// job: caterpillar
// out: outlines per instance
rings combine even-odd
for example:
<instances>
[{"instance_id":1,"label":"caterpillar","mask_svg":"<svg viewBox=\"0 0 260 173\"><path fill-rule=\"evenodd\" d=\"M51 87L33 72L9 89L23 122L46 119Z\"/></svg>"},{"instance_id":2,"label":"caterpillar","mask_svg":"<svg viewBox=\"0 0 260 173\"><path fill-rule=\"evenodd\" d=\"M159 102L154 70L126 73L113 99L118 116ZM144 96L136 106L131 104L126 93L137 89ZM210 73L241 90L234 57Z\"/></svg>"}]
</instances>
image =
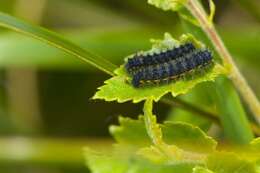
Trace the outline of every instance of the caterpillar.
<instances>
[{"instance_id":1,"label":"caterpillar","mask_svg":"<svg viewBox=\"0 0 260 173\"><path fill-rule=\"evenodd\" d=\"M184 53L182 56L170 59L169 61L162 61L159 63L155 63L144 66L141 68L136 68L134 73L128 73L133 76L132 77L132 85L137 88L145 84L151 84L158 83L156 84L165 83L169 83L169 81L176 79L190 71L195 70L208 65L211 64L212 60L212 55L210 51L206 49L205 50L199 49L201 50L196 50L187 54Z\"/></svg>"},{"instance_id":2,"label":"caterpillar","mask_svg":"<svg viewBox=\"0 0 260 173\"><path fill-rule=\"evenodd\" d=\"M137 55L139 54L134 55L134 57L128 59L128 60L125 66L126 69L129 74L133 74L137 72L135 71L138 70L141 68L152 65L155 65L159 63L165 63L175 59L191 52L195 50L195 48L193 44L191 43L187 43L183 45L180 45L179 47L168 50L157 54L155 52L155 54Z\"/></svg>"}]
</instances>

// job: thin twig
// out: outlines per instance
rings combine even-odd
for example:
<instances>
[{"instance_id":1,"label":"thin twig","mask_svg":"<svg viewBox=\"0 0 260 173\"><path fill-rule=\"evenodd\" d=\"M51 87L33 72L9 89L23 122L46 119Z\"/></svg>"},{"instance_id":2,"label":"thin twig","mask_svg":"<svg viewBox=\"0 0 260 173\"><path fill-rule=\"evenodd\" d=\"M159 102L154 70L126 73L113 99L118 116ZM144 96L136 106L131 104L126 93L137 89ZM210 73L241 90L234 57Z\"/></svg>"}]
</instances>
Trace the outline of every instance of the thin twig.
<instances>
[{"instance_id":1,"label":"thin twig","mask_svg":"<svg viewBox=\"0 0 260 173\"><path fill-rule=\"evenodd\" d=\"M231 55L227 49L226 48L223 42L217 32L213 24L208 20L207 15L206 13L197 0L188 0L186 7L196 19L197 19L201 26L204 31L210 39L215 47L216 50L220 56L223 60L224 64L230 66L230 74L229 76L232 81L234 85L241 95L249 107L259 124L260 124L260 104L257 98L248 84L243 76L240 72L235 63Z\"/></svg>"}]
</instances>

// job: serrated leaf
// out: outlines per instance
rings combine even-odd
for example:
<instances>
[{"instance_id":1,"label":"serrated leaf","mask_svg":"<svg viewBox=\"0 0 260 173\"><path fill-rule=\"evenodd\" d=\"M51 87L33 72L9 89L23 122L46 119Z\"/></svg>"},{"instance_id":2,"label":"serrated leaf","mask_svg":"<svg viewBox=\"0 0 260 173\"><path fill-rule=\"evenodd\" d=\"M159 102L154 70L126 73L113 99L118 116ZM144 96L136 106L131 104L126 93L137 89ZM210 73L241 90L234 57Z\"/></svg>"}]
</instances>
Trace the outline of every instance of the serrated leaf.
<instances>
[{"instance_id":1,"label":"serrated leaf","mask_svg":"<svg viewBox=\"0 0 260 173\"><path fill-rule=\"evenodd\" d=\"M186 123L167 122L160 125L162 130L163 139L167 144L175 145L180 148L184 150L199 152L211 152L215 150L216 145L216 141L210 137L206 135L203 131L196 127ZM141 147L150 146L152 143L151 139L148 136L145 130L145 128L143 116L140 116L138 120L132 120L134 119L120 117L120 126L111 126L114 127L110 131L111 133L119 143L124 144L135 145L133 146Z\"/></svg>"},{"instance_id":2,"label":"serrated leaf","mask_svg":"<svg viewBox=\"0 0 260 173\"><path fill-rule=\"evenodd\" d=\"M85 153L86 163L92 173L127 173L125 172L132 173L170 173L174 172L181 173L191 173L192 169L195 165L191 163L166 164L156 164L147 160L143 159L141 159L135 155L131 155L126 154L123 152L114 151L114 154L103 154L89 150L90 149L85 149Z\"/></svg>"},{"instance_id":3,"label":"serrated leaf","mask_svg":"<svg viewBox=\"0 0 260 173\"><path fill-rule=\"evenodd\" d=\"M137 154L138 154L144 158L154 163L163 164L161 163L174 164L184 163L191 164L202 164L204 161L206 157L207 156L199 153L188 152L181 149L174 145L162 144L162 145L155 147L157 146L152 146L139 149L137 152Z\"/></svg>"},{"instance_id":4,"label":"serrated leaf","mask_svg":"<svg viewBox=\"0 0 260 173\"><path fill-rule=\"evenodd\" d=\"M153 105L152 100L148 100L145 102L144 109L144 116L143 120L144 120L143 126L145 126L145 128L140 128L140 124L139 124L138 128L141 135L140 142L138 142L138 145L143 144L142 142L142 138L144 138L147 131L150 141L151 141L150 144L145 144L151 147L147 147L139 149L138 154L151 161L158 163L158 162L162 163L166 162L169 163L188 162L194 162L195 159L197 162L202 160L205 159L205 156L201 154L198 154L194 152L185 151L181 149L174 145L170 145L166 144L162 138L162 130L163 125L157 124L157 120L155 115L153 115L152 110ZM117 131L122 134L122 129L125 129L121 127L119 127ZM136 137L136 133L133 128L132 130L132 134L134 131L134 134L129 136L132 136ZM141 133L140 129L143 129L144 131L145 132ZM187 130L187 129L183 130L186 134ZM114 132L116 131L116 127L114 127ZM198 137L198 134L194 136ZM121 122L123 122L122 119L121 117ZM123 136L127 137L126 134ZM129 127L134 127L133 125ZM183 144L183 141L180 143ZM167 125L164 126L167 127ZM126 131L129 132L129 130ZM125 142L125 140L122 141ZM130 123L129 119L128 120Z\"/></svg>"},{"instance_id":5,"label":"serrated leaf","mask_svg":"<svg viewBox=\"0 0 260 173\"><path fill-rule=\"evenodd\" d=\"M174 145L170 145L163 143L165 144L163 144L159 146L153 146L142 148L136 152L144 158L155 163L161 163L159 164L165 163L170 164L187 163L196 165L197 164L203 164L206 158L206 154L204 154L193 152L185 151Z\"/></svg>"},{"instance_id":6,"label":"serrated leaf","mask_svg":"<svg viewBox=\"0 0 260 173\"><path fill-rule=\"evenodd\" d=\"M137 154L135 151L131 150L124 146L118 150L118 146L108 153L100 152L96 152L89 149L85 149L85 156L87 165L93 173L123 173L127 172L136 173L170 173L174 172L179 173L259 173L259 166L257 167L256 163L250 161L233 153L223 152L216 152L209 155L206 159L198 163L196 159L190 160L172 161L165 157L158 148L154 147L140 148ZM139 157L140 155L146 157Z\"/></svg>"},{"instance_id":7,"label":"serrated leaf","mask_svg":"<svg viewBox=\"0 0 260 173\"><path fill-rule=\"evenodd\" d=\"M149 160L150 160L155 163L163 163L167 162L169 158L157 148L153 146L150 147L148 147L142 148L136 153L143 157Z\"/></svg>"},{"instance_id":8,"label":"serrated leaf","mask_svg":"<svg viewBox=\"0 0 260 173\"><path fill-rule=\"evenodd\" d=\"M128 164L127 160L123 160L122 158L118 159L118 158L102 154L91 150L86 148L85 151L85 157L87 162L87 166L91 169L92 173L122 173L127 172L128 166L129 162Z\"/></svg>"},{"instance_id":9,"label":"serrated leaf","mask_svg":"<svg viewBox=\"0 0 260 173\"><path fill-rule=\"evenodd\" d=\"M122 66L114 72L118 75L106 81L104 86L100 87L92 99L103 99L106 101L113 101L124 102L132 100L135 103L145 100L149 99L153 99L154 101L158 101L161 97L170 92L174 97L178 96L178 95L187 93L191 89L198 84L202 82L209 81L213 81L219 75L225 73L225 69L221 66L219 64L215 64L214 67L210 68L206 73L202 74L198 71L192 75L193 79L190 77L173 82L167 85L162 85L150 87L135 88L126 80L129 80L129 76L125 71L124 67ZM167 48L172 48L177 45L186 42L192 42L198 48L206 47L202 43L198 42L195 38L190 35L184 35L180 37L180 41L177 41L170 36L169 34L165 34L164 40L159 40L153 41L154 43L152 49L148 51L144 52L144 53L160 51Z\"/></svg>"},{"instance_id":10,"label":"serrated leaf","mask_svg":"<svg viewBox=\"0 0 260 173\"><path fill-rule=\"evenodd\" d=\"M240 158L236 155L232 153L220 152L216 152L208 157L206 164L208 168L216 173L257 173L255 164L248 161Z\"/></svg>"},{"instance_id":11,"label":"serrated leaf","mask_svg":"<svg viewBox=\"0 0 260 173\"><path fill-rule=\"evenodd\" d=\"M217 143L214 139L208 136L199 128L190 124L186 123L180 123L166 122L162 125L163 135L163 139L164 139L166 143L173 144L181 148L189 151L206 153L215 151Z\"/></svg>"},{"instance_id":12,"label":"serrated leaf","mask_svg":"<svg viewBox=\"0 0 260 173\"><path fill-rule=\"evenodd\" d=\"M135 146L139 147L143 147L151 145L151 141L147 133L144 125L143 116L139 116L139 118L138 120L134 120L130 118L124 117L119 117L119 126L114 125L110 126L109 130L110 132L116 140L118 142L121 144L126 144Z\"/></svg>"},{"instance_id":13,"label":"serrated leaf","mask_svg":"<svg viewBox=\"0 0 260 173\"><path fill-rule=\"evenodd\" d=\"M177 11L188 1L186 0L148 0L148 3L157 7L158 8L162 9L166 11L168 10Z\"/></svg>"},{"instance_id":14,"label":"serrated leaf","mask_svg":"<svg viewBox=\"0 0 260 173\"><path fill-rule=\"evenodd\" d=\"M210 170L206 168L199 166L195 166L197 167L193 168L193 172L191 173L215 173Z\"/></svg>"}]
</instances>

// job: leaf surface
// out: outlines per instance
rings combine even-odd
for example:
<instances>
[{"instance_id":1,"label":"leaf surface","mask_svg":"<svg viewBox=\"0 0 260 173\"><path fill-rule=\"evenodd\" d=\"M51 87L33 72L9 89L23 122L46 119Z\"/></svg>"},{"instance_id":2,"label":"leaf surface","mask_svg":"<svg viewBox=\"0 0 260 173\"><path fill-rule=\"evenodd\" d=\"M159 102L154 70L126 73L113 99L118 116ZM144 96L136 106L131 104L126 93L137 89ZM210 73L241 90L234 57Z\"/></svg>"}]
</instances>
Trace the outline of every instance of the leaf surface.
<instances>
[{"instance_id":1,"label":"leaf surface","mask_svg":"<svg viewBox=\"0 0 260 173\"><path fill-rule=\"evenodd\" d=\"M247 160L242 159L240 158L236 155L232 153L220 152L216 152L208 157L206 164L208 168L216 173L257 173L256 170L255 164Z\"/></svg>"},{"instance_id":2,"label":"leaf surface","mask_svg":"<svg viewBox=\"0 0 260 173\"><path fill-rule=\"evenodd\" d=\"M168 144L175 145L185 150L201 152L211 152L215 150L216 145L216 141L207 135L201 130L197 127L191 125L187 123L175 122L168 122L159 125L162 130L163 140ZM134 119L120 117L119 120L120 126L111 126L110 131L117 141L122 144L128 144L140 147L148 146L152 144L150 139L145 130L144 119L141 115L138 120L132 120Z\"/></svg>"},{"instance_id":3,"label":"leaf surface","mask_svg":"<svg viewBox=\"0 0 260 173\"><path fill-rule=\"evenodd\" d=\"M148 3L157 7L158 8L162 9L166 11L168 10L177 11L181 8L183 7L183 5L188 1L186 0L148 0Z\"/></svg>"},{"instance_id":4,"label":"leaf surface","mask_svg":"<svg viewBox=\"0 0 260 173\"><path fill-rule=\"evenodd\" d=\"M120 103L128 101L132 101L135 103L140 102L144 100L151 99L157 102L161 97L170 92L174 97L178 96L178 95L187 93L188 91L201 82L212 81L219 75L225 73L225 69L221 66L219 64L215 64L214 66L206 71L202 70L196 71L191 76L187 76L186 78L178 80L167 85L163 85L153 86L149 87L135 88L130 84L128 75L125 71L124 66L122 66L114 72L118 75L113 77L106 81L104 85L98 88L98 90L92 99L103 99L106 101L116 101ZM170 49L179 45L186 42L192 42L197 48L201 48L206 47L202 43L198 42L193 36L189 35L184 35L180 37L180 41L175 40L170 35L166 33L164 40L153 40L153 46L151 50L144 52L145 53L152 53L164 50L165 49Z\"/></svg>"},{"instance_id":5,"label":"leaf surface","mask_svg":"<svg viewBox=\"0 0 260 173\"><path fill-rule=\"evenodd\" d=\"M86 163L87 165L90 169L92 173L147 173L170 173L174 172L181 173L192 173L192 168L196 165L187 163L169 164L161 163L163 164L157 164L144 159L140 159L137 155L128 155L124 153L121 153L117 151L117 154L103 154L92 151L86 148L85 153Z\"/></svg>"},{"instance_id":6,"label":"leaf surface","mask_svg":"<svg viewBox=\"0 0 260 173\"><path fill-rule=\"evenodd\" d=\"M213 172L203 167L199 166L198 166L194 168L193 167L193 172L191 173L213 173Z\"/></svg>"},{"instance_id":7,"label":"leaf surface","mask_svg":"<svg viewBox=\"0 0 260 173\"><path fill-rule=\"evenodd\" d=\"M173 144L181 148L189 151L198 152L202 152L207 153L215 151L217 143L214 139L206 135L201 129L197 127L187 123L177 122L173 123L168 121L169 122L165 122L162 126L163 133L163 137L166 143Z\"/></svg>"}]
</instances>

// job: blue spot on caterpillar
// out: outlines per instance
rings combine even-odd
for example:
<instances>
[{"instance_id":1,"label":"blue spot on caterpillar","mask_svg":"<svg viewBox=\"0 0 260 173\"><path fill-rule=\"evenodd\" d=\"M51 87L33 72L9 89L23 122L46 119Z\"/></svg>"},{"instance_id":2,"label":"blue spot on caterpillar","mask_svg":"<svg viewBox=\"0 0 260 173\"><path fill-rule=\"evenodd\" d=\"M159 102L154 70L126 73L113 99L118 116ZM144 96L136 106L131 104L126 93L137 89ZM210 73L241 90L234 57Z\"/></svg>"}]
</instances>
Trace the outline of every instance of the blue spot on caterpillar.
<instances>
[{"instance_id":1,"label":"blue spot on caterpillar","mask_svg":"<svg viewBox=\"0 0 260 173\"><path fill-rule=\"evenodd\" d=\"M185 44L180 46L176 48L170 49L172 50L167 50L166 52L162 52L158 54L148 55L150 54L144 55L137 55L137 54L133 57L128 59L128 60L125 66L126 69L129 74L133 74L142 67L145 67L151 65L155 65L159 63L164 63L175 59L179 57L189 53L195 50L195 48L193 44L191 43L187 43Z\"/></svg>"},{"instance_id":2,"label":"blue spot on caterpillar","mask_svg":"<svg viewBox=\"0 0 260 173\"><path fill-rule=\"evenodd\" d=\"M210 51L208 50L203 50L199 49L201 50L194 50L194 51L187 54L183 54L182 56L174 58L169 61L163 61L159 63L150 65L150 64L137 69L136 68L134 73L129 73L132 77L132 85L135 87L139 87L143 85L144 84L165 83L169 83L169 81L179 78L181 76L186 74L186 73L199 68L204 67L212 63L212 55Z\"/></svg>"}]
</instances>

